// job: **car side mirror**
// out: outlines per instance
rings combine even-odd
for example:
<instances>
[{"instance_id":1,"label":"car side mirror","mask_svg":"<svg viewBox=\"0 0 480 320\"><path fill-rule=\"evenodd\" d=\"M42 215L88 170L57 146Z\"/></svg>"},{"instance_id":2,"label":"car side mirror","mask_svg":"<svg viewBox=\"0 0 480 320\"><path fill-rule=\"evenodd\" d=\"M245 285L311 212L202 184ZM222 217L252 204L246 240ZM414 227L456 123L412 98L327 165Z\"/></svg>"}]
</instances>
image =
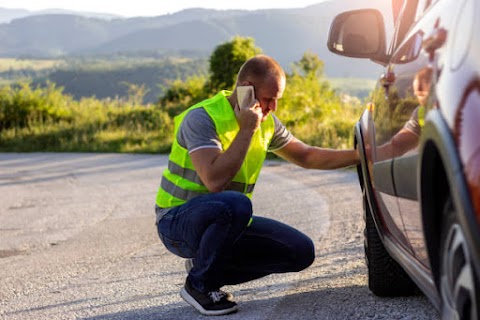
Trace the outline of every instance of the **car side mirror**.
<instances>
[{"instance_id":1,"label":"car side mirror","mask_svg":"<svg viewBox=\"0 0 480 320\"><path fill-rule=\"evenodd\" d=\"M349 57L362 58L368 58L375 62L382 64L387 64L386 52L385 27L382 14L377 9L363 9L359 10L348 11L340 14L335 17L330 27L327 46L330 51L336 54Z\"/></svg>"}]
</instances>

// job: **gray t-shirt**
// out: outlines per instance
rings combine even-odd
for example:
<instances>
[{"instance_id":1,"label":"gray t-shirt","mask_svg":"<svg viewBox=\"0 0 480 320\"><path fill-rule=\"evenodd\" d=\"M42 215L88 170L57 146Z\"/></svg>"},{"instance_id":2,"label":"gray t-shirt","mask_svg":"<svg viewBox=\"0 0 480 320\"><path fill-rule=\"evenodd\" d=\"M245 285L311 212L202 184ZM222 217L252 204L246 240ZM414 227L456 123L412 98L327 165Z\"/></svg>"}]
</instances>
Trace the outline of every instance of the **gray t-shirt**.
<instances>
[{"instance_id":1,"label":"gray t-shirt","mask_svg":"<svg viewBox=\"0 0 480 320\"><path fill-rule=\"evenodd\" d=\"M420 136L421 132L421 127L419 123L419 114L418 116L419 108L421 107L416 107L418 108L415 108L411 115L410 119L408 120L404 126L404 128L414 133L415 135Z\"/></svg>"},{"instance_id":2,"label":"gray t-shirt","mask_svg":"<svg viewBox=\"0 0 480 320\"><path fill-rule=\"evenodd\" d=\"M202 108L198 108L190 111L184 118L177 134L177 140L180 145L188 150L189 153L204 148L216 148L222 150L222 146L213 121L206 111ZM283 148L294 137L275 115L272 114L275 126L273 138L268 149L271 152ZM156 219L157 223L171 208L160 208L156 205Z\"/></svg>"},{"instance_id":3,"label":"gray t-shirt","mask_svg":"<svg viewBox=\"0 0 480 320\"><path fill-rule=\"evenodd\" d=\"M190 153L199 149L206 148L215 148L222 149L221 143L216 131L215 126L213 121L206 111L202 108L198 108L191 111L185 116L177 134L177 140L181 146L187 149ZM292 139L292 135L280 121L276 116L272 114L275 126L274 135L268 150L271 152L283 148Z\"/></svg>"}]
</instances>

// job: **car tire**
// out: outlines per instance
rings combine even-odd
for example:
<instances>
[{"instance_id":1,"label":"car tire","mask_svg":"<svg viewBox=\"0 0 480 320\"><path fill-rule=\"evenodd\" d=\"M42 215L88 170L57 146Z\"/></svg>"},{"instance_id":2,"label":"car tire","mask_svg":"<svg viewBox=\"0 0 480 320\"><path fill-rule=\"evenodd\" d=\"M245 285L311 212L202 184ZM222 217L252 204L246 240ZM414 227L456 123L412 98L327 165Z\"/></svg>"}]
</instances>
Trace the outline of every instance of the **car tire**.
<instances>
[{"instance_id":1,"label":"car tire","mask_svg":"<svg viewBox=\"0 0 480 320\"><path fill-rule=\"evenodd\" d=\"M441 236L442 242L441 246L440 283L440 292L442 300L442 319L458 319L463 320L478 319L479 293L479 279L475 272L466 240L466 238L462 228L458 221L457 212L450 198L446 203L444 209L444 221Z\"/></svg>"},{"instance_id":2,"label":"car tire","mask_svg":"<svg viewBox=\"0 0 480 320\"><path fill-rule=\"evenodd\" d=\"M384 297L403 296L411 295L417 292L417 287L408 275L398 263L393 259L385 248L382 242L377 230L365 196L364 197L364 216L366 226L364 232L364 243L365 253L368 270L368 276L369 288L375 295Z\"/></svg>"}]
</instances>

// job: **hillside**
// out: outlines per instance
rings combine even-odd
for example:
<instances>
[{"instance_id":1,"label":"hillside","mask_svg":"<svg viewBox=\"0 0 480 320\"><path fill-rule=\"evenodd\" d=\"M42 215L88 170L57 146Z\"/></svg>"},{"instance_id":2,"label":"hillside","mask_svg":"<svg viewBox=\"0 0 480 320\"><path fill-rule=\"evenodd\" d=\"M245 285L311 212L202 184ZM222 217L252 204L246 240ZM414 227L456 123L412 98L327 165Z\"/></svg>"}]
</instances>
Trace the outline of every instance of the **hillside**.
<instances>
[{"instance_id":1,"label":"hillside","mask_svg":"<svg viewBox=\"0 0 480 320\"><path fill-rule=\"evenodd\" d=\"M294 61L298 61L306 50L313 50L325 63L325 73L330 77L356 77L373 78L378 74L379 68L371 62L339 57L327 52L326 41L330 22L337 13L345 10L366 7L378 7L387 13L389 1L379 0L333 0L300 9L265 10L250 11L230 10L223 11L200 9L191 9L168 15L145 18L130 18L104 19L68 14L55 14L30 16L13 20L9 23L0 24L0 57L11 57L54 58L66 56L85 56L123 54L132 54L150 52L197 52L205 57L219 44L229 40L236 35L253 37L258 45L264 52L274 56L287 70Z\"/></svg>"}]
</instances>

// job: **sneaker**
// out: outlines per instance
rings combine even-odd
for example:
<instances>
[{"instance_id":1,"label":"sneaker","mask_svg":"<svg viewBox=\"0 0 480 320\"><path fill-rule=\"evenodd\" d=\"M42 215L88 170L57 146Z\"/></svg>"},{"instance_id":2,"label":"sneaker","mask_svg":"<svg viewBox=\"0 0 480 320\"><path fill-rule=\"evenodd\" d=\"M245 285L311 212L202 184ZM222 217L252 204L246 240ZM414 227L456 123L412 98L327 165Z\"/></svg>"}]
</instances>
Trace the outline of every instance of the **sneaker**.
<instances>
[{"instance_id":1,"label":"sneaker","mask_svg":"<svg viewBox=\"0 0 480 320\"><path fill-rule=\"evenodd\" d=\"M193 267L193 258L189 258L185 260L185 268L187 273L190 273L190 271ZM227 300L232 301L233 301L233 296L231 293L225 292L221 290L218 291L222 292L225 296L226 294Z\"/></svg>"},{"instance_id":2,"label":"sneaker","mask_svg":"<svg viewBox=\"0 0 480 320\"><path fill-rule=\"evenodd\" d=\"M193 259L186 259L185 262L185 268L187 273L191 272L190 271L193 267Z\"/></svg>"},{"instance_id":3,"label":"sneaker","mask_svg":"<svg viewBox=\"0 0 480 320\"><path fill-rule=\"evenodd\" d=\"M180 294L183 299L188 303L198 310L201 314L206 315L213 315L213 316L230 314L238 311L237 303L228 299L229 294L226 293L220 290L204 293L198 291L191 286L188 280L187 280L184 287L181 289Z\"/></svg>"}]
</instances>

